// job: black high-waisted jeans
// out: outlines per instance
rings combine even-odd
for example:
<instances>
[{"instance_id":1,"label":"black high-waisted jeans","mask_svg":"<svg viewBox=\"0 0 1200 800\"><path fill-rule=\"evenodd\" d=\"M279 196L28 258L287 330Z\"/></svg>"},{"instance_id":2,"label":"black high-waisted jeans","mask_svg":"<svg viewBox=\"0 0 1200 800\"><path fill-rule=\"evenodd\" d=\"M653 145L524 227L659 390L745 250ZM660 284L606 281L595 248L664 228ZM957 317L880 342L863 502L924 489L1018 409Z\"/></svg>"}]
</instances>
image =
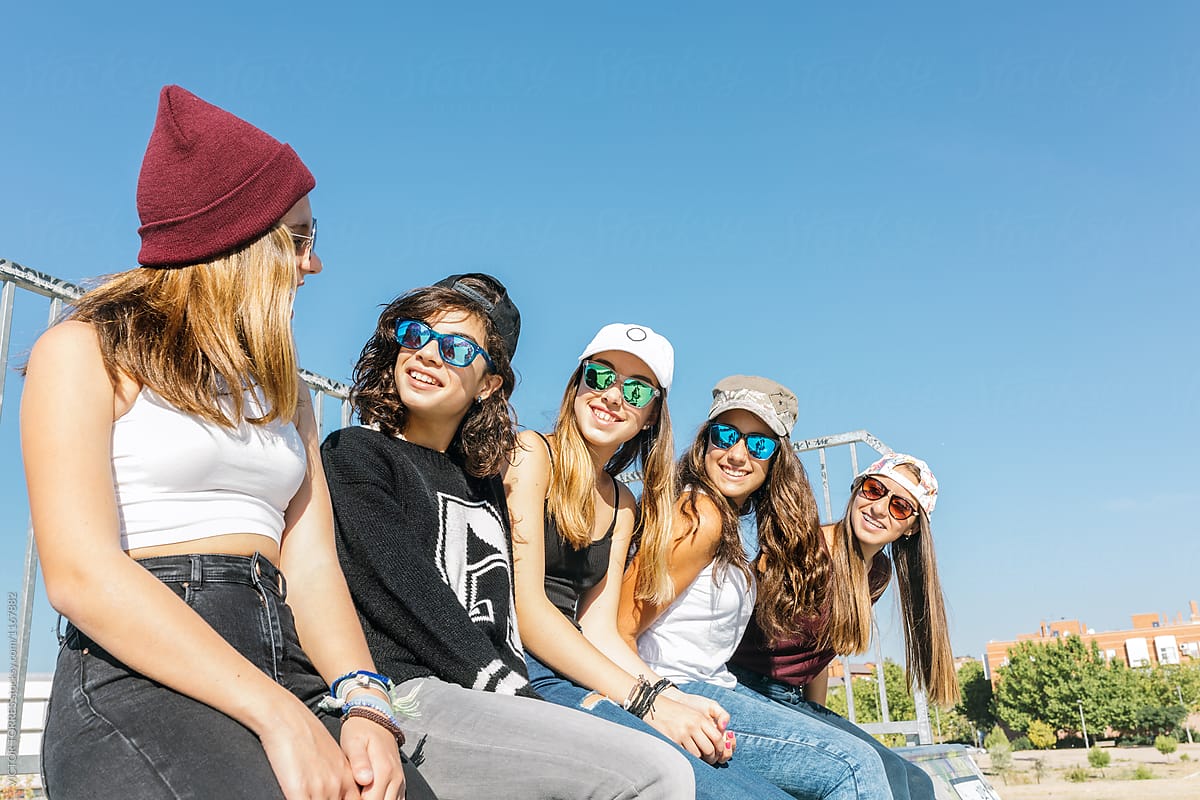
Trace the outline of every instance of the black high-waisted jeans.
<instances>
[{"instance_id":1,"label":"black high-waisted jeans","mask_svg":"<svg viewBox=\"0 0 1200 800\"><path fill-rule=\"evenodd\" d=\"M126 667L76 628L68 624L58 658L43 739L43 776L48 796L54 800L130 800L181 800L185 798L231 800L282 800L283 795L257 736L236 720L215 709L165 687ZM240 653L311 707L337 740L341 719L315 707L328 688L299 644L292 613L286 602L286 583L281 572L258 553L252 557L221 555L188 555L145 559L138 562L176 593ZM423 783L406 763L411 798L428 796L411 784Z\"/></svg>"}]
</instances>

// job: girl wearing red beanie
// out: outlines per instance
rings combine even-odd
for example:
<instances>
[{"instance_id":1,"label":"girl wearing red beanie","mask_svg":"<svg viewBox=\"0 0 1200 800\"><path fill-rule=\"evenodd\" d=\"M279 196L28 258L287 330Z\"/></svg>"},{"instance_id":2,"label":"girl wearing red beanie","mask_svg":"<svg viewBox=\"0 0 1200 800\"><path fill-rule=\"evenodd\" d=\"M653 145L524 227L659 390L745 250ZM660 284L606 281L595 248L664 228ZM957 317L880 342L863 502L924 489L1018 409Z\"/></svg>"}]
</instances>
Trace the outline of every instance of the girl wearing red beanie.
<instances>
[{"instance_id":1,"label":"girl wearing red beanie","mask_svg":"<svg viewBox=\"0 0 1200 800\"><path fill-rule=\"evenodd\" d=\"M21 417L23 451L32 516L50 602L67 620L46 722L43 761L47 793L56 800L75 798L299 798L392 800L405 794L405 777L397 747L400 730L385 677L377 675L338 566L309 393L299 379L291 329L292 298L299 283L322 267L312 249L316 228L306 196L316 182L291 147L177 86L164 87L138 185L142 267L119 275L82 297L66 318L39 338L28 362ZM408 798L433 797L415 773L408 778Z\"/></svg>"}]
</instances>

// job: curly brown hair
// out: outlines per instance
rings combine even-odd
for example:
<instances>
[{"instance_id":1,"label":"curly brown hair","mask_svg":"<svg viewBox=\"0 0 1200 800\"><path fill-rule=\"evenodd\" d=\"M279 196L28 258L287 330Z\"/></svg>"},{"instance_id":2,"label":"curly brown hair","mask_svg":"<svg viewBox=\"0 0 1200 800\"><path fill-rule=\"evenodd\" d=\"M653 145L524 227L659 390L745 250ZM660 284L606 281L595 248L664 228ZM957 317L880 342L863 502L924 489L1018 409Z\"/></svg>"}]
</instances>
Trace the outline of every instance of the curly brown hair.
<instances>
[{"instance_id":1,"label":"curly brown hair","mask_svg":"<svg viewBox=\"0 0 1200 800\"><path fill-rule=\"evenodd\" d=\"M385 307L378 320L374 333L362 350L354 368L351 401L363 424L377 426L381 432L393 436L403 434L408 412L399 395L395 380L395 365L400 348L395 335L395 323L403 318L427 322L438 314L455 311L471 314L481 320L486 332L484 346L502 383L501 388L468 410L450 446L450 452L461 457L466 471L474 477L496 475L516 446L516 416L508 401L516 384L510 354L500 332L481 305L451 288L431 286L413 290L397 298ZM472 276L459 279L491 302L499 302L503 291L494 281Z\"/></svg>"},{"instance_id":2,"label":"curly brown hair","mask_svg":"<svg viewBox=\"0 0 1200 800\"><path fill-rule=\"evenodd\" d=\"M695 530L701 520L696 505L699 488L721 513L722 529L715 560L719 569L733 566L745 572L749 571L740 538L738 519L740 514L755 513L760 554L752 566L758 585L755 612L757 621L768 641L775 641L791 633L797 616L817 612L823 599L823 586L829 569L828 560L820 543L820 527L817 506L804 466L795 454L787 437L781 437L778 448L770 463L766 480L750 497L744 509L736 509L731 502L715 502L723 495L707 475L704 464L710 421L706 421L700 428L686 454L681 458L677 472L677 493L684 495L681 511Z\"/></svg>"}]
</instances>

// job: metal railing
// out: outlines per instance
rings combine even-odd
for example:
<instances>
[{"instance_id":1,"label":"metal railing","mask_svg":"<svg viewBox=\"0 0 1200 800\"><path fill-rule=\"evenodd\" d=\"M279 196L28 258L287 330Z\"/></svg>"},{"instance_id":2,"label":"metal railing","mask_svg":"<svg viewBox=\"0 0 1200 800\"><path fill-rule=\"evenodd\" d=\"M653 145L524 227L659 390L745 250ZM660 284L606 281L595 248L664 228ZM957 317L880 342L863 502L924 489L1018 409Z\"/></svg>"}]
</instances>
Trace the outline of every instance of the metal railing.
<instances>
[{"instance_id":1,"label":"metal railing","mask_svg":"<svg viewBox=\"0 0 1200 800\"><path fill-rule=\"evenodd\" d=\"M848 719L872 734L903 734L909 744L932 745L933 739L926 694L918 688L914 694L915 720L891 721L884 677L884 662L877 622L873 615L873 638L876 661L876 682L878 691L881 722L871 723L857 723L852 687L853 679L849 657L841 656ZM794 442L793 446L797 454L816 451L819 459L825 518L831 521L836 518L831 504L828 450L835 447L846 447L849 451L851 471L845 485L849 484L859 471L857 444L865 444L881 455L891 454L893 450L865 429Z\"/></svg>"},{"instance_id":2,"label":"metal railing","mask_svg":"<svg viewBox=\"0 0 1200 800\"><path fill-rule=\"evenodd\" d=\"M36 545L31 524L27 528L21 586L15 597L9 596L10 626L15 618L11 636L12 662L10 672L5 764L5 775L15 775L39 772L39 757L35 755L20 755L20 746L34 601L38 568ZM49 300L47 326L61 318L64 307L78 299L86 290L80 286L28 268L0 257L0 417L3 413L5 380L8 374L15 303L18 289ZM340 422L342 427L350 424L352 413L347 385L302 369L301 377L312 392L314 409L321 437L325 429L325 402L327 397L340 403Z\"/></svg>"}]
</instances>

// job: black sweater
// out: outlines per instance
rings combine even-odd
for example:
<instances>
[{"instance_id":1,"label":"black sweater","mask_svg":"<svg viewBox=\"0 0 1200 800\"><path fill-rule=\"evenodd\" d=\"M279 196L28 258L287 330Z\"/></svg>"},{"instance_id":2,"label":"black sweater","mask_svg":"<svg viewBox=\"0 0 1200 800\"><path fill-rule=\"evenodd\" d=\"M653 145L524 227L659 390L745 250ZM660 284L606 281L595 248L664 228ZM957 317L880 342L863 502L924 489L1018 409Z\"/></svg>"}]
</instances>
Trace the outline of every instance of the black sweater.
<instances>
[{"instance_id":1,"label":"black sweater","mask_svg":"<svg viewBox=\"0 0 1200 800\"><path fill-rule=\"evenodd\" d=\"M377 669L397 682L431 675L472 689L535 696L529 686L516 621L512 587L511 538L503 487L498 477L478 479L468 475L455 457L397 439L369 428L351 427L332 433L322 445L322 457L334 508L338 555Z\"/></svg>"}]
</instances>

